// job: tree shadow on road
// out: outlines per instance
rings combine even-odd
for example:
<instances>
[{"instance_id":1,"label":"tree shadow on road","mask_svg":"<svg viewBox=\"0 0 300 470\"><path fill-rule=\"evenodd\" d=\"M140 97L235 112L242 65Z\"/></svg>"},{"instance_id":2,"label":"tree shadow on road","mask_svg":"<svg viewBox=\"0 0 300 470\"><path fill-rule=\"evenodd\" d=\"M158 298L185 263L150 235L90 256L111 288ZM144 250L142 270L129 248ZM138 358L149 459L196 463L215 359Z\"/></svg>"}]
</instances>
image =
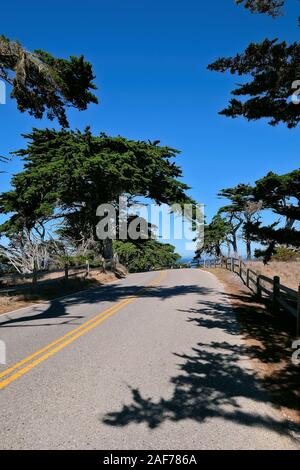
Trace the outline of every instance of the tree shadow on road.
<instances>
[{"instance_id":1,"label":"tree shadow on road","mask_svg":"<svg viewBox=\"0 0 300 470\"><path fill-rule=\"evenodd\" d=\"M239 333L243 336L245 343L245 352L256 364L263 387L267 391L269 399L277 406L282 407L289 415L292 420L300 424L300 382L299 365L293 364L292 359L293 350L292 344L295 339L296 324L294 318L285 312L272 313L272 304L266 300L262 301L243 287L227 294L230 304L216 307L209 302L205 302L206 308L201 309L201 315L192 316L187 320L205 328L220 328L233 335ZM236 321L228 321L228 309L233 310Z\"/></svg>"},{"instance_id":2,"label":"tree shadow on road","mask_svg":"<svg viewBox=\"0 0 300 470\"><path fill-rule=\"evenodd\" d=\"M198 308L188 308L181 312L187 313L187 321L203 329L215 329L225 333L226 341L214 341L208 344L198 343L189 354L172 353L179 359L179 373L170 379L173 386L172 398L162 398L155 400L150 397L144 397L141 390L132 387L132 404L123 406L121 410L108 412L103 418L105 425L123 427L132 423L144 423L151 429L157 428L165 421L177 422L188 419L201 423L211 418L222 418L246 426L266 428L280 434L285 434L290 426L289 420L282 417L257 412L256 403L272 401L276 405L282 405L288 401L280 393L282 385L287 389L296 385L287 372L285 376L286 383L284 385L279 376L264 378L255 373L249 366L248 357L276 362L281 360L279 332L273 328L269 318L265 321L264 330L260 322L263 315L270 315L258 309L255 300L249 296L246 305L229 305L227 300L231 296L223 294L223 300L219 303L201 298ZM240 333L243 337L259 338L262 344L246 344L237 338ZM249 317L250 314L256 319L249 330L239 317ZM247 402L251 407L243 407L242 402ZM296 393L294 388L289 394Z\"/></svg>"},{"instance_id":3,"label":"tree shadow on road","mask_svg":"<svg viewBox=\"0 0 300 470\"><path fill-rule=\"evenodd\" d=\"M72 307L79 305L89 307L95 305L99 305L99 313L101 313L102 304L106 302L111 302L115 303L135 295L139 297L149 297L164 301L173 297L194 294L207 295L211 293L213 289L202 287L198 285L182 285L166 286L162 285L156 286L131 285L113 284L72 294L65 298L56 300L50 300L47 306L31 306L32 314L12 318L2 321L0 316L0 328L32 326L46 326L57 325L57 322L51 323L52 319L61 319L60 324L65 325L66 323L76 325L86 316L82 314L76 315L72 315ZM10 317L8 313L5 317Z\"/></svg>"}]
</instances>

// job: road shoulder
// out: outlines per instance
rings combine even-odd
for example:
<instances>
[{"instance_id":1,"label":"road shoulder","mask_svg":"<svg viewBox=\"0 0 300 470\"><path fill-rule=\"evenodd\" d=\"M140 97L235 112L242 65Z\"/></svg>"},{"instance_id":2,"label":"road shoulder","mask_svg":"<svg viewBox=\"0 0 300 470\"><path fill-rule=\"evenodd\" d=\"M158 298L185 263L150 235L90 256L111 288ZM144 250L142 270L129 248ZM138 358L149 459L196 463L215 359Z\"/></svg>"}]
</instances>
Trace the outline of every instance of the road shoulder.
<instances>
[{"instance_id":1,"label":"road shoulder","mask_svg":"<svg viewBox=\"0 0 300 470\"><path fill-rule=\"evenodd\" d=\"M222 282L225 292L235 314L240 327L243 338L246 344L251 363L264 386L272 402L290 422L293 433L299 433L300 419L300 383L299 366L293 364L291 359L293 353L292 344L295 338L295 323L286 316L274 316L270 311L269 305L257 301L257 300L235 274L221 269L207 270Z\"/></svg>"},{"instance_id":2,"label":"road shoulder","mask_svg":"<svg viewBox=\"0 0 300 470\"><path fill-rule=\"evenodd\" d=\"M22 292L12 295L8 295L0 293L0 319L4 314L13 313L25 309L32 306L37 306L46 302L61 299L73 294L115 282L118 278L112 273L102 273L95 273L89 278L76 278L69 281L67 285L62 281L58 281L57 283L47 286L41 287L38 292L34 292L29 289L27 292Z\"/></svg>"}]
</instances>

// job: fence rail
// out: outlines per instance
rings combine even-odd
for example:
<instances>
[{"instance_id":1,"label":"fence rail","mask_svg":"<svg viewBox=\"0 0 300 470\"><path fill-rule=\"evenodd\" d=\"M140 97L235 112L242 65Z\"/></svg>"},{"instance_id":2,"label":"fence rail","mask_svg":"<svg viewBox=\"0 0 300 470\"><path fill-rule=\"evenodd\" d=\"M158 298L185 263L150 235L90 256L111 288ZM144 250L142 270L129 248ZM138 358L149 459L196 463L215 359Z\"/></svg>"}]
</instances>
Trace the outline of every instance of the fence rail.
<instances>
[{"instance_id":1,"label":"fence rail","mask_svg":"<svg viewBox=\"0 0 300 470\"><path fill-rule=\"evenodd\" d=\"M256 273L253 269L249 268L245 262L240 258L221 258L217 259L199 261L198 265L205 267L214 268L220 267L220 268L228 270L237 274L248 288L260 298L267 298L271 300L274 312L278 312L281 308L295 317L297 322L297 335L300 336L300 283L297 291L281 284L279 276L275 276L271 278L264 275Z\"/></svg>"},{"instance_id":2,"label":"fence rail","mask_svg":"<svg viewBox=\"0 0 300 470\"><path fill-rule=\"evenodd\" d=\"M91 272L96 269L104 271L114 271L116 267L116 262L113 258L112 260L105 260L100 264L96 266L92 266L88 263L81 265L74 266L66 265L64 268L60 269L44 271L37 271L32 273L7 275L0 277L0 293L9 292L13 292L17 290L25 290L29 288L34 288L43 285L51 284L60 280L64 280L66 282L70 279L80 277L89 277Z\"/></svg>"}]
</instances>

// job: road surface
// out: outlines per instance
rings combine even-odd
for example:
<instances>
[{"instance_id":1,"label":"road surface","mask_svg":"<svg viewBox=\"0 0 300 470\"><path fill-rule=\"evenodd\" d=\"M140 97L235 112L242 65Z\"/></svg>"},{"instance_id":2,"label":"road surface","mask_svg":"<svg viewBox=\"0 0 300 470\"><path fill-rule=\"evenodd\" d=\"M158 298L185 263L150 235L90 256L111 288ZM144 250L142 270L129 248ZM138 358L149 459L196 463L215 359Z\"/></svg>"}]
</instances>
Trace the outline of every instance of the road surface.
<instances>
[{"instance_id":1,"label":"road surface","mask_svg":"<svg viewBox=\"0 0 300 470\"><path fill-rule=\"evenodd\" d=\"M247 353L235 319L218 280L211 274L196 270L175 270L158 273L135 274L110 285L71 295L66 298L28 308L0 317L0 339L7 344L7 364L0 367L0 445L2 449L278 449L298 449L298 444L290 435L283 415L271 405L247 358Z\"/></svg>"}]
</instances>

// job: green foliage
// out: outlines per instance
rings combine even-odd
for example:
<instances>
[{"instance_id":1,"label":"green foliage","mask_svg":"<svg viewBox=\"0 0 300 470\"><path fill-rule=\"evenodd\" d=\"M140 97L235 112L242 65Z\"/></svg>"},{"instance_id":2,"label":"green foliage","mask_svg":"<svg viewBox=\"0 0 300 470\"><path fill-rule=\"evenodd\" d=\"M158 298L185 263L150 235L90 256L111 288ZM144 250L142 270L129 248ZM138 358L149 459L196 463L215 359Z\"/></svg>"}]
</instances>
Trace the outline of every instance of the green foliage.
<instances>
[{"instance_id":1,"label":"green foliage","mask_svg":"<svg viewBox=\"0 0 300 470\"><path fill-rule=\"evenodd\" d=\"M204 242L203 247L199 249L196 253L196 258L200 258L203 253L214 256L218 257L222 255L222 245L227 239L231 231L231 227L230 223L223 218L219 212L212 220L210 224L206 224L204 228Z\"/></svg>"},{"instance_id":2,"label":"green foliage","mask_svg":"<svg viewBox=\"0 0 300 470\"><path fill-rule=\"evenodd\" d=\"M36 118L42 118L45 112L48 118L52 120L56 117L62 126L67 127L68 123L65 110L67 106L72 106L80 110L85 110L89 103L98 103L97 97L89 90L95 90L94 77L91 64L85 61L83 56L77 57L71 56L69 60L54 57L50 54L41 50L30 52L24 49L19 42L9 40L5 36L0 36L0 78L12 85L11 97L16 99L18 108L21 112L27 111Z\"/></svg>"},{"instance_id":3,"label":"green foliage","mask_svg":"<svg viewBox=\"0 0 300 470\"><path fill-rule=\"evenodd\" d=\"M197 253L198 258L204 252L216 256L220 256L223 243L231 244L235 252L237 249L237 237L241 235L246 242L247 250L247 257L251 258L251 242L256 242L265 248L255 250L255 256L261 258L267 263L277 252L279 256L292 256L291 253L300 252L300 235L299 231L300 213L300 169L281 175L270 172L264 177L257 181L253 187L242 184L235 187L221 190L218 195L229 199L231 204L220 208L216 215L209 224L205 226L205 237L204 246ZM261 210L267 210L280 217L276 221L268 225L263 225Z\"/></svg>"},{"instance_id":4,"label":"green foliage","mask_svg":"<svg viewBox=\"0 0 300 470\"><path fill-rule=\"evenodd\" d=\"M237 4L243 4L244 7L248 9L253 13L264 13L269 15L273 17L279 16L282 11L282 8L285 2L285 0L235 0Z\"/></svg>"},{"instance_id":5,"label":"green foliage","mask_svg":"<svg viewBox=\"0 0 300 470\"><path fill-rule=\"evenodd\" d=\"M83 239L95 238L95 229L99 220L96 214L97 207L103 203L111 203L117 206L119 196L125 193L132 197L137 196L147 197L158 203L180 203L191 202L185 191L189 188L178 179L182 176L181 169L172 161L179 151L147 142L129 140L122 137L110 137L104 134L93 136L88 128L84 132L48 129L44 130L33 129L32 133L24 136L29 140L28 147L13 154L24 159L24 170L12 178L12 190L2 194L0 198L0 211L6 214L11 213L10 219L1 226L0 230L8 236L20 232L25 226L28 231L39 225L44 226L50 220L57 219L62 220L59 231L61 236L82 244Z\"/></svg>"},{"instance_id":6,"label":"green foliage","mask_svg":"<svg viewBox=\"0 0 300 470\"><path fill-rule=\"evenodd\" d=\"M292 261L296 261L300 259L300 254L298 253L294 250L290 248L282 246L278 246L275 250L274 254L272 256L271 261L282 261L287 262Z\"/></svg>"},{"instance_id":7,"label":"green foliage","mask_svg":"<svg viewBox=\"0 0 300 470\"><path fill-rule=\"evenodd\" d=\"M219 209L219 213L224 215L231 228L230 233L230 237L227 237L227 240L231 245L236 256L238 252L238 248L237 239L240 234L240 230L242 236L246 242L247 258L249 261L252 255L251 246L251 238L244 228L245 224L252 223L258 220L258 214L262 205L260 201L255 201L253 198L253 189L250 185L240 184L232 188L222 189L218 194L219 197L228 199L231 203Z\"/></svg>"},{"instance_id":8,"label":"green foliage","mask_svg":"<svg viewBox=\"0 0 300 470\"><path fill-rule=\"evenodd\" d=\"M91 267L95 267L102 266L102 261L96 254L91 251L86 255L81 254L71 255L62 255L54 257L55 264L60 267L64 267L65 265L72 266L77 266L84 265L88 262Z\"/></svg>"},{"instance_id":9,"label":"green foliage","mask_svg":"<svg viewBox=\"0 0 300 470\"><path fill-rule=\"evenodd\" d=\"M261 200L264 208L268 208L272 209L274 213L285 217L288 219L300 220L300 209L299 205L300 197L300 168L291 172L281 175L271 172L261 179L257 181L253 191L254 198L257 200Z\"/></svg>"},{"instance_id":10,"label":"green foliage","mask_svg":"<svg viewBox=\"0 0 300 470\"><path fill-rule=\"evenodd\" d=\"M114 251L118 254L121 264L125 265L130 272L139 272L162 268L169 268L175 266L177 260L180 259L180 255L174 252L175 247L169 244L164 244L152 239L144 240L139 242L115 240L114 243Z\"/></svg>"},{"instance_id":11,"label":"green foliage","mask_svg":"<svg viewBox=\"0 0 300 470\"><path fill-rule=\"evenodd\" d=\"M230 58L220 58L208 66L208 70L223 72L228 71L232 74L251 78L232 91L233 96L248 97L243 101L234 98L230 100L229 106L219 113L232 118L243 116L250 121L268 117L270 125L275 125L282 121L290 128L296 127L300 119L300 107L295 105L290 99L293 92L292 83L300 78L300 44L296 42L288 46L285 41L280 43L276 40L266 39L260 43L251 43L243 53Z\"/></svg>"},{"instance_id":12,"label":"green foliage","mask_svg":"<svg viewBox=\"0 0 300 470\"><path fill-rule=\"evenodd\" d=\"M300 170L296 170L281 176L271 172L263 178L257 181L253 191L253 196L256 201L261 201L263 209L270 209L276 214L280 216L279 220L267 226L262 225L261 221L250 222L245 225L245 229L253 241L259 242L267 247L265 250L256 250L256 256L263 257L265 262L269 261L274 253L277 245L288 245L296 249L300 249L300 233L295 224L300 221ZM283 224L279 224L283 219Z\"/></svg>"},{"instance_id":13,"label":"green foliage","mask_svg":"<svg viewBox=\"0 0 300 470\"><path fill-rule=\"evenodd\" d=\"M219 113L232 118L243 116L249 120L255 120L263 118L269 119L269 124L275 125L281 122L285 123L289 129L298 126L300 115L300 109L290 99L295 90L299 76L300 43L295 42L288 46L285 41L279 43L277 39L266 39L260 43L250 43L243 53L238 54L234 57L220 58L208 66L209 70L223 72L228 71L232 74L245 77L245 81L232 91L233 96L243 97L243 100L234 98L230 100L229 105ZM236 0L237 4L242 4L253 13L265 13L271 16L275 17L281 14L285 0Z\"/></svg>"}]
</instances>

